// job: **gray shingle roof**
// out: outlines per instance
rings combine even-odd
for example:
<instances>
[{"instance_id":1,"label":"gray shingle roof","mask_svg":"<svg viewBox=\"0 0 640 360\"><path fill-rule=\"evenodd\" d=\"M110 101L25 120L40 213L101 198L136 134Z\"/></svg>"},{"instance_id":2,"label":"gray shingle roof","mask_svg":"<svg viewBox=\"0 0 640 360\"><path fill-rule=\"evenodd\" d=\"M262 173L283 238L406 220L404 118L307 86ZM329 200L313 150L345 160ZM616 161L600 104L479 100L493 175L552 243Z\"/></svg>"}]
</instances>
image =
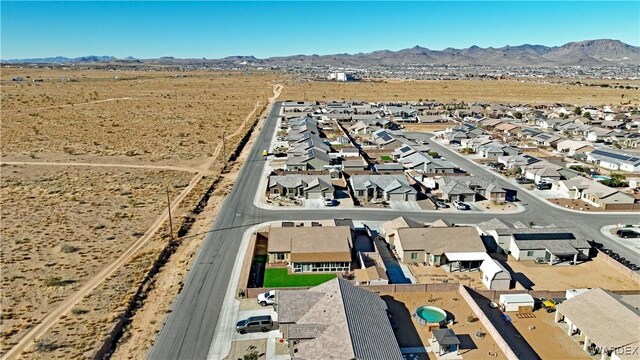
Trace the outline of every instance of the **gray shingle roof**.
<instances>
[{"instance_id":1,"label":"gray shingle roof","mask_svg":"<svg viewBox=\"0 0 640 360\"><path fill-rule=\"evenodd\" d=\"M355 286L343 279L338 279L348 325L355 355L357 359L383 360L402 359L400 349L386 312L387 308L386 304L378 295Z\"/></svg>"},{"instance_id":2,"label":"gray shingle roof","mask_svg":"<svg viewBox=\"0 0 640 360\"><path fill-rule=\"evenodd\" d=\"M341 278L337 278L307 290L279 291L277 297L278 318L281 323L296 323L289 326L289 339L303 339L296 347L297 351L296 357L304 359L324 359L328 358L374 360L402 360L402 355L386 312L387 308L386 303L376 294L360 288Z\"/></svg>"}]
</instances>

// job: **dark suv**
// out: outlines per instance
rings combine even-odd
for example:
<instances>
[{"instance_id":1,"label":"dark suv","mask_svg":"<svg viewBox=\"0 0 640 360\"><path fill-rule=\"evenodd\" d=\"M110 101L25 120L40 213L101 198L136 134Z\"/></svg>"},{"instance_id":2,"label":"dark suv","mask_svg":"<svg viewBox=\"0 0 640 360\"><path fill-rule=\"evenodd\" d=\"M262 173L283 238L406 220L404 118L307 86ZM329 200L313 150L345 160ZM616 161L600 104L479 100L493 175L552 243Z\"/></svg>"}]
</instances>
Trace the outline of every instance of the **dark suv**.
<instances>
[{"instance_id":1,"label":"dark suv","mask_svg":"<svg viewBox=\"0 0 640 360\"><path fill-rule=\"evenodd\" d=\"M534 182L533 180L523 177L519 177L521 178L517 178L516 180L518 184L533 184Z\"/></svg>"},{"instance_id":2,"label":"dark suv","mask_svg":"<svg viewBox=\"0 0 640 360\"><path fill-rule=\"evenodd\" d=\"M551 183L547 183L541 182L536 185L536 188L539 190L550 190L552 188L552 184Z\"/></svg>"},{"instance_id":3,"label":"dark suv","mask_svg":"<svg viewBox=\"0 0 640 360\"><path fill-rule=\"evenodd\" d=\"M622 238L636 238L640 237L640 233L637 232L633 230L627 229L621 229L616 232L617 235Z\"/></svg>"},{"instance_id":4,"label":"dark suv","mask_svg":"<svg viewBox=\"0 0 640 360\"><path fill-rule=\"evenodd\" d=\"M244 320L239 321L236 325L236 331L241 334L244 334L250 332L265 332L269 331L273 329L273 323L272 319L270 315L263 316L258 316L250 317Z\"/></svg>"}]
</instances>

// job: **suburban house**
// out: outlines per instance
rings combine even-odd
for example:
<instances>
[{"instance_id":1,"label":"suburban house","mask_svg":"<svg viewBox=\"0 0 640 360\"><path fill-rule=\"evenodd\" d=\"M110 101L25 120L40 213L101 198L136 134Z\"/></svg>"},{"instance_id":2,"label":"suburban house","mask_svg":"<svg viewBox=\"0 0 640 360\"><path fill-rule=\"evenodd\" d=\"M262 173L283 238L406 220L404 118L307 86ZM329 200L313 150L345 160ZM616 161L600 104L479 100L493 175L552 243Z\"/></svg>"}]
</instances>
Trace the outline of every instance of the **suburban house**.
<instances>
[{"instance_id":1,"label":"suburban house","mask_svg":"<svg viewBox=\"0 0 640 360\"><path fill-rule=\"evenodd\" d=\"M332 162L331 156L325 152L313 148L306 151L301 155L288 156L286 164L286 170L294 171L299 170L323 170L327 166L331 164Z\"/></svg>"},{"instance_id":2,"label":"suburban house","mask_svg":"<svg viewBox=\"0 0 640 360\"><path fill-rule=\"evenodd\" d=\"M290 196L307 199L333 199L335 189L331 182L330 175L306 175L288 174L286 175L272 175L269 177L268 192L270 196Z\"/></svg>"},{"instance_id":3,"label":"suburban house","mask_svg":"<svg viewBox=\"0 0 640 360\"><path fill-rule=\"evenodd\" d=\"M460 142L462 147L471 149L475 152L477 152L477 150L480 146L488 144L494 142L492 141L490 136L486 135L487 136L480 136L475 138L469 139L464 139Z\"/></svg>"},{"instance_id":4,"label":"suburban house","mask_svg":"<svg viewBox=\"0 0 640 360\"><path fill-rule=\"evenodd\" d=\"M580 196L581 199L597 207L606 208L611 205L618 204L623 204L632 206L635 202L635 198L630 194L625 193L617 189L606 186L596 181L591 181L588 187L582 190Z\"/></svg>"},{"instance_id":5,"label":"suburban house","mask_svg":"<svg viewBox=\"0 0 640 360\"><path fill-rule=\"evenodd\" d=\"M403 165L405 169L414 170L429 174L451 174L456 172L457 168L454 164L446 160L431 157L420 152L415 152L407 156L398 159L398 162Z\"/></svg>"},{"instance_id":6,"label":"suburban house","mask_svg":"<svg viewBox=\"0 0 640 360\"><path fill-rule=\"evenodd\" d=\"M345 272L351 270L353 241L351 226L322 226L300 227L281 227L271 226L269 230L267 247L268 263L272 265L277 264L287 264L292 272Z\"/></svg>"},{"instance_id":7,"label":"suburban house","mask_svg":"<svg viewBox=\"0 0 640 360\"><path fill-rule=\"evenodd\" d=\"M493 142L476 147L475 151L484 158L496 158L502 156L506 156L517 155L521 153L519 149L514 147L509 146L503 143L497 142Z\"/></svg>"},{"instance_id":8,"label":"suburban house","mask_svg":"<svg viewBox=\"0 0 640 360\"><path fill-rule=\"evenodd\" d=\"M540 161L541 160L530 155L524 154L517 154L519 155L503 156L498 157L498 162L504 164L507 169L512 169L523 168L527 166L531 165Z\"/></svg>"},{"instance_id":9,"label":"suburban house","mask_svg":"<svg viewBox=\"0 0 640 360\"><path fill-rule=\"evenodd\" d=\"M348 179L355 196L362 201L374 201L378 200L391 201L397 200L402 201L415 201L417 198L417 191L408 183L407 178L404 174L393 175L389 174L381 175L374 174L370 175L353 175Z\"/></svg>"},{"instance_id":10,"label":"suburban house","mask_svg":"<svg viewBox=\"0 0 640 360\"><path fill-rule=\"evenodd\" d=\"M350 173L353 171L362 171L367 169L368 165L366 161L361 157L358 157L354 158L346 158L349 160L343 160L341 163L341 170L345 172Z\"/></svg>"},{"instance_id":11,"label":"suburban house","mask_svg":"<svg viewBox=\"0 0 640 360\"><path fill-rule=\"evenodd\" d=\"M538 183L544 180L557 181L565 179L570 179L579 176L579 172L545 161L539 161L524 168L524 176Z\"/></svg>"},{"instance_id":12,"label":"suburban house","mask_svg":"<svg viewBox=\"0 0 640 360\"><path fill-rule=\"evenodd\" d=\"M640 133L635 132L633 133L621 133L610 136L607 141L611 142L614 146L617 145L623 148L636 148L640 147Z\"/></svg>"},{"instance_id":13,"label":"suburban house","mask_svg":"<svg viewBox=\"0 0 640 360\"><path fill-rule=\"evenodd\" d=\"M486 249L475 227L431 227L427 228L400 228L396 230L397 237L394 241L394 245L399 258L404 263L409 264L414 263L423 264L431 266L439 266L459 261L464 261L468 262L475 261L479 263L485 259L486 253Z\"/></svg>"},{"instance_id":14,"label":"suburban house","mask_svg":"<svg viewBox=\"0 0 640 360\"><path fill-rule=\"evenodd\" d=\"M612 170L618 170L630 172L640 172L640 155L635 155L609 150L597 149L587 153L587 161L598 164L604 168Z\"/></svg>"},{"instance_id":15,"label":"suburban house","mask_svg":"<svg viewBox=\"0 0 640 360\"><path fill-rule=\"evenodd\" d=\"M565 154L569 156L573 156L577 154L584 153L591 151L594 149L591 143L584 141L568 140L558 141L556 149L561 153Z\"/></svg>"},{"instance_id":16,"label":"suburban house","mask_svg":"<svg viewBox=\"0 0 640 360\"><path fill-rule=\"evenodd\" d=\"M498 184L495 178L488 176L444 176L435 180L442 195L443 199L451 201L455 200L464 201L479 201L484 199L498 202L513 201L516 197L516 191L504 188Z\"/></svg>"},{"instance_id":17,"label":"suburban house","mask_svg":"<svg viewBox=\"0 0 640 360\"><path fill-rule=\"evenodd\" d=\"M541 133L537 135L532 137L531 140L534 144L539 145L553 147L561 140L562 140L562 137L555 135L547 133Z\"/></svg>"},{"instance_id":18,"label":"suburban house","mask_svg":"<svg viewBox=\"0 0 640 360\"><path fill-rule=\"evenodd\" d=\"M298 101L286 101L281 104L283 105L282 106L284 111L298 112L298 113L310 111L312 110L312 103L310 102Z\"/></svg>"},{"instance_id":19,"label":"suburban house","mask_svg":"<svg viewBox=\"0 0 640 360\"><path fill-rule=\"evenodd\" d=\"M488 230L487 232L493 236L499 247L519 261L526 260L534 260L547 262L551 265L566 261L568 261L574 264L579 260L588 259L591 246L587 240L583 238L574 231L570 229L554 228L527 228L521 229L507 228L503 229Z\"/></svg>"},{"instance_id":20,"label":"suburban house","mask_svg":"<svg viewBox=\"0 0 640 360\"><path fill-rule=\"evenodd\" d=\"M587 134L586 137L587 140L593 142L602 142L608 137L612 135L616 134L616 131L604 128L598 127L594 127L590 129L589 129Z\"/></svg>"},{"instance_id":21,"label":"suburban house","mask_svg":"<svg viewBox=\"0 0 640 360\"><path fill-rule=\"evenodd\" d=\"M594 355L596 349L601 351L600 359L613 359L618 360L637 359L637 350L640 343L638 332L640 328L640 315L639 310L623 302L620 296L599 288L595 288L566 300L556 306L555 322L565 328L568 336L577 336L583 340L583 350Z\"/></svg>"},{"instance_id":22,"label":"suburban house","mask_svg":"<svg viewBox=\"0 0 640 360\"><path fill-rule=\"evenodd\" d=\"M293 358L306 359L325 359L402 360L403 357L390 322L386 303L377 294L355 286L343 279L334 279L306 290L278 290L276 297L278 321L282 332L290 345L290 353Z\"/></svg>"},{"instance_id":23,"label":"suburban house","mask_svg":"<svg viewBox=\"0 0 640 360\"><path fill-rule=\"evenodd\" d=\"M596 181L581 177L576 177L572 179L560 181L555 186L556 190L562 193L566 197L572 199L581 199L597 207L606 207L611 204L625 204L629 205L634 204L635 198L631 195L623 192L615 188L611 188Z\"/></svg>"},{"instance_id":24,"label":"suburban house","mask_svg":"<svg viewBox=\"0 0 640 360\"><path fill-rule=\"evenodd\" d=\"M422 228L426 226L422 223L418 222L402 216L397 218L387 221L381 224L380 229L380 235L384 237L387 243L394 245L397 237L397 230L403 228Z\"/></svg>"}]
</instances>

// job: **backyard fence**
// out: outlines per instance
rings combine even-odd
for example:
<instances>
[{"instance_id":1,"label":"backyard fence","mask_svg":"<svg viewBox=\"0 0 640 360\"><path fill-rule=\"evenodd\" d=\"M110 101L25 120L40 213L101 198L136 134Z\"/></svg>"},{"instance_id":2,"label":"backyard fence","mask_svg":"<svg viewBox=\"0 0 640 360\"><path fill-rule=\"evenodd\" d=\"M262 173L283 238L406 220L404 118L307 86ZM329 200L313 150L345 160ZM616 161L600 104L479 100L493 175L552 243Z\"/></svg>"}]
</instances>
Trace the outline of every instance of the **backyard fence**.
<instances>
[{"instance_id":1,"label":"backyard fence","mask_svg":"<svg viewBox=\"0 0 640 360\"><path fill-rule=\"evenodd\" d=\"M518 360L519 358L514 352L500 333L494 326L492 322L488 319L484 313L468 291L465 286L461 285L459 287L459 292L463 298L467 303L479 320L484 326L492 337L496 344L509 360Z\"/></svg>"},{"instance_id":2,"label":"backyard fence","mask_svg":"<svg viewBox=\"0 0 640 360\"><path fill-rule=\"evenodd\" d=\"M639 273L628 268L614 259L608 255L598 250L597 256L592 260L597 261L601 261L607 264L625 276L640 284L640 273Z\"/></svg>"}]
</instances>

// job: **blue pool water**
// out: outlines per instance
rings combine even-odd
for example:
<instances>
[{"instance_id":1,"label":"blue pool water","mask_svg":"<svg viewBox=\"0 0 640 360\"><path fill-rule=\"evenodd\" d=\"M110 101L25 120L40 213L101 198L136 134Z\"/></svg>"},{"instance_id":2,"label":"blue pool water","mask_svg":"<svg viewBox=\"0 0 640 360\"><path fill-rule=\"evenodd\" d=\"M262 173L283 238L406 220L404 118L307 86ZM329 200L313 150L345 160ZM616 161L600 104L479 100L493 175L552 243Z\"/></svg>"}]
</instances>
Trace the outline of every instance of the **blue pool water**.
<instances>
[{"instance_id":1,"label":"blue pool water","mask_svg":"<svg viewBox=\"0 0 640 360\"><path fill-rule=\"evenodd\" d=\"M594 175L592 176L595 181L611 180L610 179L612 178L607 176L601 175Z\"/></svg>"},{"instance_id":2,"label":"blue pool water","mask_svg":"<svg viewBox=\"0 0 640 360\"><path fill-rule=\"evenodd\" d=\"M441 309L436 307L430 306L422 306L416 310L416 315L423 320L429 323L438 323L441 321L445 320L447 316L445 312Z\"/></svg>"}]
</instances>

